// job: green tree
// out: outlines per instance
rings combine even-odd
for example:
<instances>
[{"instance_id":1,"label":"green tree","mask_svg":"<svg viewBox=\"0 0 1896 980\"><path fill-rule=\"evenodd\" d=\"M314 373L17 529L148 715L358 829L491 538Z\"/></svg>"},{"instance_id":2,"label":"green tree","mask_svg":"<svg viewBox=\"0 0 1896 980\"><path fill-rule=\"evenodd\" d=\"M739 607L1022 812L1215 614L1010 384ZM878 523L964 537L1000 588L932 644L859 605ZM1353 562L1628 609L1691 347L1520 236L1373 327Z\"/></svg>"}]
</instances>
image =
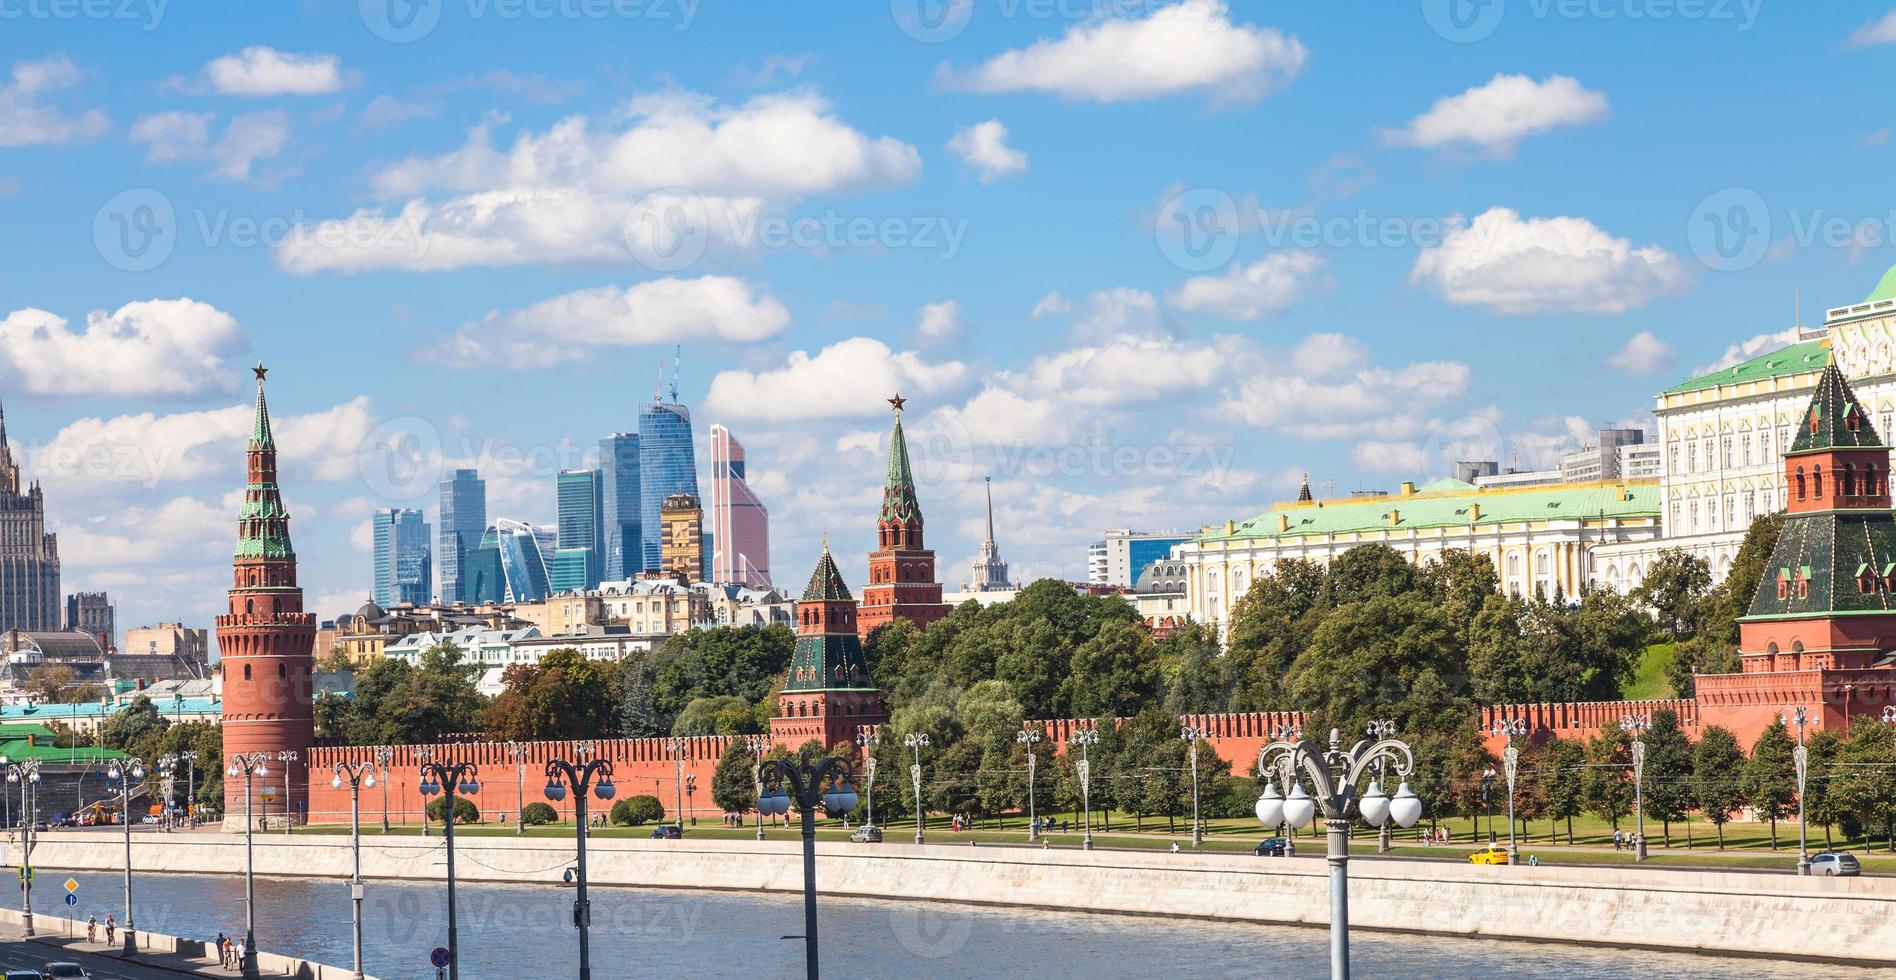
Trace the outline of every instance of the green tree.
<instances>
[{"instance_id":1,"label":"green tree","mask_svg":"<svg viewBox=\"0 0 1896 980\"><path fill-rule=\"evenodd\" d=\"M682 736L758 734L762 731L753 705L738 696L724 695L713 697L703 697L692 700L679 714L674 724L672 734Z\"/></svg>"},{"instance_id":2,"label":"green tree","mask_svg":"<svg viewBox=\"0 0 1896 980\"><path fill-rule=\"evenodd\" d=\"M636 795L618 800L610 810L609 821L615 826L636 826L649 822L661 822L666 814L663 805L656 797L649 795Z\"/></svg>"},{"instance_id":3,"label":"green tree","mask_svg":"<svg viewBox=\"0 0 1896 980\"><path fill-rule=\"evenodd\" d=\"M161 735L171 724L158 710L149 697L141 695L109 716L101 727L102 746L128 751L134 750L149 737Z\"/></svg>"},{"instance_id":4,"label":"green tree","mask_svg":"<svg viewBox=\"0 0 1896 980\"><path fill-rule=\"evenodd\" d=\"M651 737L662 735L668 730L659 717L654 689L657 667L654 657L648 654L634 654L621 662L617 683L618 701L618 720L620 731L630 738Z\"/></svg>"},{"instance_id":5,"label":"green tree","mask_svg":"<svg viewBox=\"0 0 1896 980\"><path fill-rule=\"evenodd\" d=\"M36 700L48 703L84 703L98 701L106 696L106 690L100 685L80 680L71 666L57 663L49 663L28 669L26 687Z\"/></svg>"},{"instance_id":6,"label":"green tree","mask_svg":"<svg viewBox=\"0 0 1896 980\"><path fill-rule=\"evenodd\" d=\"M504 692L486 705L482 715L484 729L491 739L528 741L592 737L613 731L615 718L614 666L585 658L577 649L563 648L550 651L537 661L509 666L503 676Z\"/></svg>"},{"instance_id":7,"label":"green tree","mask_svg":"<svg viewBox=\"0 0 1896 980\"><path fill-rule=\"evenodd\" d=\"M1649 730L1644 733L1645 750L1644 777L1644 804L1646 815L1662 822L1664 846L1670 847L1670 823L1685 819L1688 815L1694 799L1694 763L1693 747L1680 727L1676 710L1663 708L1652 712Z\"/></svg>"},{"instance_id":8,"label":"green tree","mask_svg":"<svg viewBox=\"0 0 1896 980\"><path fill-rule=\"evenodd\" d=\"M1241 666L1239 660L1225 656L1220 647L1216 631L1209 625L1192 620L1177 626L1153 644L1158 661L1163 704L1168 714L1179 715L1232 711L1233 698L1237 685L1231 669ZM1131 712L1114 712L1129 714L1145 706L1139 703Z\"/></svg>"},{"instance_id":9,"label":"green tree","mask_svg":"<svg viewBox=\"0 0 1896 980\"><path fill-rule=\"evenodd\" d=\"M1143 625L1121 621L1103 623L1095 635L1081 644L1072 656L1069 669L1062 683L1064 700L1074 716L1093 717L1102 715L1121 716L1131 714L1155 702L1161 669L1154 643Z\"/></svg>"},{"instance_id":10,"label":"green tree","mask_svg":"<svg viewBox=\"0 0 1896 980\"><path fill-rule=\"evenodd\" d=\"M1587 745L1577 740L1553 738L1547 742L1538 775L1547 803L1547 815L1551 821L1566 821L1568 845L1574 844L1572 820L1586 809Z\"/></svg>"},{"instance_id":11,"label":"green tree","mask_svg":"<svg viewBox=\"0 0 1896 980\"><path fill-rule=\"evenodd\" d=\"M1587 743L1587 767L1583 781L1583 793L1589 810L1609 822L1615 831L1619 830L1621 820L1631 812L1635 799L1631 768L1632 764L1630 738L1614 724L1609 724Z\"/></svg>"},{"instance_id":12,"label":"green tree","mask_svg":"<svg viewBox=\"0 0 1896 980\"><path fill-rule=\"evenodd\" d=\"M1724 848L1723 827L1745 802L1743 789L1745 757L1733 731L1713 724L1702 731L1694 759L1692 789L1700 808L1717 829L1720 849Z\"/></svg>"},{"instance_id":13,"label":"green tree","mask_svg":"<svg viewBox=\"0 0 1896 980\"><path fill-rule=\"evenodd\" d=\"M1833 791L1833 782L1839 779L1843 771L1838 765L1843 751L1843 740L1837 729L1823 728L1811 733L1806 740L1808 755L1807 781L1805 789L1805 815L1807 819L1823 826L1827 848L1833 844L1832 828L1848 815L1847 803Z\"/></svg>"},{"instance_id":14,"label":"green tree","mask_svg":"<svg viewBox=\"0 0 1896 980\"><path fill-rule=\"evenodd\" d=\"M1641 602L1655 611L1663 628L1675 639L1682 639L1698 632L1704 611L1704 605L1711 588L1711 577L1708 562L1681 547L1663 551L1647 574L1637 594Z\"/></svg>"},{"instance_id":15,"label":"green tree","mask_svg":"<svg viewBox=\"0 0 1896 980\"><path fill-rule=\"evenodd\" d=\"M321 738L346 740L354 715L355 702L353 698L326 691L317 695L312 704L316 733Z\"/></svg>"},{"instance_id":16,"label":"green tree","mask_svg":"<svg viewBox=\"0 0 1896 980\"><path fill-rule=\"evenodd\" d=\"M1738 653L1739 631L1737 619L1745 615L1763 580L1769 559L1784 526L1785 512L1780 511L1758 517L1750 526L1725 580L1710 592L1705 601L1702 626L1694 636L1678 644L1667 670L1668 679L1681 697L1694 697L1695 674L1735 673L1740 669Z\"/></svg>"},{"instance_id":17,"label":"green tree","mask_svg":"<svg viewBox=\"0 0 1896 980\"><path fill-rule=\"evenodd\" d=\"M1853 719L1850 735L1842 745L1832 789L1838 809L1852 817L1864 830L1866 845L1873 828L1882 828L1889 851L1896 852L1896 727L1866 718Z\"/></svg>"},{"instance_id":18,"label":"green tree","mask_svg":"<svg viewBox=\"0 0 1896 980\"><path fill-rule=\"evenodd\" d=\"M456 825L469 825L479 823L480 817L479 810L473 802L464 796L456 795L454 799L454 817ZM441 795L433 799L427 806L425 812L427 819L437 822L443 821L447 808L447 796Z\"/></svg>"},{"instance_id":19,"label":"green tree","mask_svg":"<svg viewBox=\"0 0 1896 980\"><path fill-rule=\"evenodd\" d=\"M734 738L720 758L713 775L711 790L713 801L727 813L745 813L754 810L757 792L754 780L756 759L746 739Z\"/></svg>"},{"instance_id":20,"label":"green tree","mask_svg":"<svg viewBox=\"0 0 1896 980\"><path fill-rule=\"evenodd\" d=\"M1742 791L1758 815L1769 823L1772 849L1778 848L1778 822L1796 813L1795 743L1781 719L1775 721L1760 734L1742 768Z\"/></svg>"}]
</instances>

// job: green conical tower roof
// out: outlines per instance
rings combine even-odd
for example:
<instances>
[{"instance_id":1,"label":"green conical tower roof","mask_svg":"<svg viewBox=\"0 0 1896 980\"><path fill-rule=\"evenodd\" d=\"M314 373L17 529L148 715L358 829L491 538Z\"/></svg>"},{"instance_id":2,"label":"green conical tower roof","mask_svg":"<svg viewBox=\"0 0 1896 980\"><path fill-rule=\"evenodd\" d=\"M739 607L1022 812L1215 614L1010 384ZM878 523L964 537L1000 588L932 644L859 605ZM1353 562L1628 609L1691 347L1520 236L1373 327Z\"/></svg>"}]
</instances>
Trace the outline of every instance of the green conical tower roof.
<instances>
[{"instance_id":1,"label":"green conical tower roof","mask_svg":"<svg viewBox=\"0 0 1896 980\"><path fill-rule=\"evenodd\" d=\"M251 449L275 449L264 392L263 383L267 370L260 361L254 371L258 382L253 421L253 427L249 443Z\"/></svg>"},{"instance_id":2,"label":"green conical tower roof","mask_svg":"<svg viewBox=\"0 0 1896 980\"><path fill-rule=\"evenodd\" d=\"M829 551L825 537L824 550L802 597L803 602L834 601L853 601L853 597L845 584Z\"/></svg>"},{"instance_id":3,"label":"green conical tower roof","mask_svg":"<svg viewBox=\"0 0 1896 980\"><path fill-rule=\"evenodd\" d=\"M1885 448L1871 421L1869 412L1864 408L1833 362L1824 368L1807 409L1796 429L1796 434L1787 455L1838 449Z\"/></svg>"},{"instance_id":4,"label":"green conical tower roof","mask_svg":"<svg viewBox=\"0 0 1896 980\"><path fill-rule=\"evenodd\" d=\"M288 530L288 515L276 478L276 453L264 391L264 380L267 370L260 362L254 370L258 386L251 434L247 454L248 477L243 507L240 513L239 537L235 553L238 559L292 558L294 554Z\"/></svg>"},{"instance_id":5,"label":"green conical tower roof","mask_svg":"<svg viewBox=\"0 0 1896 980\"><path fill-rule=\"evenodd\" d=\"M905 399L898 395L890 400L895 410L895 418L890 441L888 469L885 481L884 499L878 522L913 523L922 520L901 419L902 408Z\"/></svg>"}]
</instances>

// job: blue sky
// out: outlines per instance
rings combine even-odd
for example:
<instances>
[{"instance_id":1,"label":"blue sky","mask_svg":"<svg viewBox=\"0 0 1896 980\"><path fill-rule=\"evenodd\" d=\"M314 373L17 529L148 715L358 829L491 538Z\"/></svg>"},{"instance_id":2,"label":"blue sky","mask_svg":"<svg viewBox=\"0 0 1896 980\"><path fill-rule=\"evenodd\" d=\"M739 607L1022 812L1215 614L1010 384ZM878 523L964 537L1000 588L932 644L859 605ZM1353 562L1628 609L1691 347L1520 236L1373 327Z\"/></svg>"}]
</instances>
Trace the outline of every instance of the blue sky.
<instances>
[{"instance_id":1,"label":"blue sky","mask_svg":"<svg viewBox=\"0 0 1896 980\"><path fill-rule=\"evenodd\" d=\"M1024 574L1084 576L1084 546L1106 526L1192 526L1251 515L1293 491L1300 472L1339 491L1440 474L1468 446L1532 466L1601 424L1643 416L1655 391L1788 328L1798 289L1807 321L1866 294L1892 261L1888 77L1896 62L1896 16L1887 5L1418 0L1372 4L971 0L843 4L446 0L167 5L4 0L0 14L0 390L15 451L46 486L70 588L109 588L124 624L179 617L202 624L222 606L251 361L267 360L306 587L324 617L352 608L368 592L367 517L374 506L433 504L432 477L447 465L481 465L497 516L550 520L553 472L634 419L676 343L684 347L680 391L699 424L724 423L749 447L754 483L772 512L775 575L800 586L826 529L852 583L863 580L892 389L902 389L944 582L960 582L979 544L980 477L993 475L1001 549Z\"/></svg>"}]
</instances>

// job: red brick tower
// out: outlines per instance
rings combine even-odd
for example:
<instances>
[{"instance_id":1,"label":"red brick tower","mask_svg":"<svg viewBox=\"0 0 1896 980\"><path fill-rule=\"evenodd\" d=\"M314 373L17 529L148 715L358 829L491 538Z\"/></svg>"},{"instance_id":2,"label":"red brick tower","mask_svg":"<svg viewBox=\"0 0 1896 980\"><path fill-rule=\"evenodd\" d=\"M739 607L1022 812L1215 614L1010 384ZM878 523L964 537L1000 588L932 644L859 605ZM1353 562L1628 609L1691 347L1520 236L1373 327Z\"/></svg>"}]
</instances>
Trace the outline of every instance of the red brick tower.
<instances>
[{"instance_id":1,"label":"red brick tower","mask_svg":"<svg viewBox=\"0 0 1896 980\"><path fill-rule=\"evenodd\" d=\"M228 613L215 618L223 679L222 706L224 756L262 751L270 755L268 779L253 782L253 813L258 816L288 814L300 821L307 812L307 760L314 742L312 686L315 616L304 610L288 528L288 515L277 484L276 453L263 390L265 369L260 363L255 370L258 386L253 427L247 450L247 488L240 516ZM225 818L241 830L245 804L242 779L225 779ZM286 763L277 760L280 751L296 751L298 760ZM261 792L266 782L276 791L267 808ZM289 799L281 799L287 776Z\"/></svg>"},{"instance_id":2,"label":"red brick tower","mask_svg":"<svg viewBox=\"0 0 1896 980\"><path fill-rule=\"evenodd\" d=\"M935 578L935 553L924 546L924 521L919 506L901 421L904 400L899 394L889 400L895 412L883 501L877 524L878 548L869 555L869 582L865 587L858 623L860 636L866 637L874 628L902 617L924 629L951 611L942 601L942 588Z\"/></svg>"},{"instance_id":3,"label":"red brick tower","mask_svg":"<svg viewBox=\"0 0 1896 980\"><path fill-rule=\"evenodd\" d=\"M857 607L835 564L825 541L824 552L796 609L798 637L783 692L779 696L779 714L771 722L772 742L793 749L814 738L827 747L852 743L859 727L882 724L887 720L877 691L866 669L860 637L857 632Z\"/></svg>"},{"instance_id":4,"label":"red brick tower","mask_svg":"<svg viewBox=\"0 0 1896 980\"><path fill-rule=\"evenodd\" d=\"M1700 676L1695 683L1702 723L1728 726L1746 740L1789 708L1808 707L1818 727L1844 727L1846 715L1878 715L1896 691L1896 517L1890 509L1890 452L1835 364L1825 368L1784 460L1789 511L1759 588L1740 624L1741 674Z\"/></svg>"}]
</instances>

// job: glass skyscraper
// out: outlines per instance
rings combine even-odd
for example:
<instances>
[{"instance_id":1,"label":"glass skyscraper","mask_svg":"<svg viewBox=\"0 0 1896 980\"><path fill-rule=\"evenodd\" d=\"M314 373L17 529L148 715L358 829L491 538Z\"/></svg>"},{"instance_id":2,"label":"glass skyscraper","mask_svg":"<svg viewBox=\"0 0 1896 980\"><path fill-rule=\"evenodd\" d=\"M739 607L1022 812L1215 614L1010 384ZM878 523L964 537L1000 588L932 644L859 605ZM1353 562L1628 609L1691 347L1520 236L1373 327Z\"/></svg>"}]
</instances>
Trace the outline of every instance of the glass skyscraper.
<instances>
[{"instance_id":1,"label":"glass skyscraper","mask_svg":"<svg viewBox=\"0 0 1896 980\"><path fill-rule=\"evenodd\" d=\"M443 603L474 602L479 601L469 586L468 557L478 546L487 527L485 485L474 469L456 469L439 487L439 541L437 552L439 559L440 598Z\"/></svg>"},{"instance_id":2,"label":"glass skyscraper","mask_svg":"<svg viewBox=\"0 0 1896 980\"><path fill-rule=\"evenodd\" d=\"M383 509L376 510L373 517L374 567L373 585L375 602L384 608L400 603L423 604L432 599L432 566L428 526L421 511L413 509Z\"/></svg>"},{"instance_id":3,"label":"glass skyscraper","mask_svg":"<svg viewBox=\"0 0 1896 980\"><path fill-rule=\"evenodd\" d=\"M556 549L550 586L555 593L596 588L602 570L601 499L602 474L595 469L562 470L557 477L558 516Z\"/></svg>"},{"instance_id":4,"label":"glass skyscraper","mask_svg":"<svg viewBox=\"0 0 1896 980\"><path fill-rule=\"evenodd\" d=\"M768 511L746 483L745 448L721 425L715 424L710 427L711 504L704 548L711 557L710 581L720 584L736 584L752 587L770 588L768 524Z\"/></svg>"},{"instance_id":5,"label":"glass skyscraper","mask_svg":"<svg viewBox=\"0 0 1896 980\"><path fill-rule=\"evenodd\" d=\"M635 433L615 433L600 441L600 462L601 533L603 557L601 577L603 581L620 581L633 576L643 568L640 510L640 437Z\"/></svg>"},{"instance_id":6,"label":"glass skyscraper","mask_svg":"<svg viewBox=\"0 0 1896 980\"><path fill-rule=\"evenodd\" d=\"M642 407L639 418L640 458L640 531L642 558L639 571L661 567L661 511L666 498L679 493L698 496L691 421L688 409L680 404L655 402Z\"/></svg>"},{"instance_id":7,"label":"glass skyscraper","mask_svg":"<svg viewBox=\"0 0 1896 980\"><path fill-rule=\"evenodd\" d=\"M550 590L550 576L547 558L556 550L557 530L499 518L483 534L479 548L468 557L469 585L477 601L514 602L537 602L546 598Z\"/></svg>"}]
</instances>

